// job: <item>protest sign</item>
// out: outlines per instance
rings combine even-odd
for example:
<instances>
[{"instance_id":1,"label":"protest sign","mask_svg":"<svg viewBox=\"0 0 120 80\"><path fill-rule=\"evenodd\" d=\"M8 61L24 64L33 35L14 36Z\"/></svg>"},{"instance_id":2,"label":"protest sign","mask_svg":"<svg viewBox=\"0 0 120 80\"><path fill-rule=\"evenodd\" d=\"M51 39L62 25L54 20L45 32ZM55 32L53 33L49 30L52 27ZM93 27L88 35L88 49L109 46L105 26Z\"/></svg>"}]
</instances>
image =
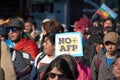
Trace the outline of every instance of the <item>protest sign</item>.
<instances>
[{"instance_id":1,"label":"protest sign","mask_svg":"<svg viewBox=\"0 0 120 80\"><path fill-rule=\"evenodd\" d=\"M83 51L82 38L82 34L79 32L68 32L66 33L62 33L56 34L55 39L55 56L57 56L63 54L69 54L73 56L83 56Z\"/></svg>"}]
</instances>

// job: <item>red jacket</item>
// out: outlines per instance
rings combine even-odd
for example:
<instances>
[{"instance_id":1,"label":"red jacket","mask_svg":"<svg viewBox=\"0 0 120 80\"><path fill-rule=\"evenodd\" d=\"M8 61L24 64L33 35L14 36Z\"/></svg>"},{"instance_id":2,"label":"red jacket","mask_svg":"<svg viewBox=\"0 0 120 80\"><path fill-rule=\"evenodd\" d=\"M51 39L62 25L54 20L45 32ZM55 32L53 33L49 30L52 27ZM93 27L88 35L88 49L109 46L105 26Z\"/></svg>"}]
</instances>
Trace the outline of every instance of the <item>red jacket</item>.
<instances>
[{"instance_id":1,"label":"red jacket","mask_svg":"<svg viewBox=\"0 0 120 80\"><path fill-rule=\"evenodd\" d=\"M39 50L35 42L32 40L26 38L22 38L15 46L14 49L17 50L21 50L25 52L30 54L33 59L35 60L36 57L39 51Z\"/></svg>"}]
</instances>

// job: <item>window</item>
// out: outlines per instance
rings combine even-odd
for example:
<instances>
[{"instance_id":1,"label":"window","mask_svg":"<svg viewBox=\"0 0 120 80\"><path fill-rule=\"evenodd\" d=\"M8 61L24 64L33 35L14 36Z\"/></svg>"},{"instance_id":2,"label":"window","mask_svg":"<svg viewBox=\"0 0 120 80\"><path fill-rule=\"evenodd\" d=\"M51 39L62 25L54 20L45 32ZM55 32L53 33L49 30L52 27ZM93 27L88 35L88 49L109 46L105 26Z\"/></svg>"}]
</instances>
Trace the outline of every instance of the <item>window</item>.
<instances>
[{"instance_id":1,"label":"window","mask_svg":"<svg viewBox=\"0 0 120 80\"><path fill-rule=\"evenodd\" d=\"M53 13L53 3L42 3L44 4L40 3L38 4L32 4L32 12L38 12L43 13L44 12Z\"/></svg>"}]
</instances>

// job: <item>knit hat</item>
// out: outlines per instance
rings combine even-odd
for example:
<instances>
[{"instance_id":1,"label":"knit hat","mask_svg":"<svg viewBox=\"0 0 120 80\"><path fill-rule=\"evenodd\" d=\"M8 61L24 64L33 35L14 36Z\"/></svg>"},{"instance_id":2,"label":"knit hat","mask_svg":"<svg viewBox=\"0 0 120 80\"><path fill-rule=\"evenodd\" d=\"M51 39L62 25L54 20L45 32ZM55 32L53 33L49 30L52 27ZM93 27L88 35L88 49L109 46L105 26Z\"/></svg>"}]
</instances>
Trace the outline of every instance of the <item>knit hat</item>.
<instances>
[{"instance_id":1,"label":"knit hat","mask_svg":"<svg viewBox=\"0 0 120 80\"><path fill-rule=\"evenodd\" d=\"M114 32L107 32L109 33L105 34L104 39L104 43L108 41L112 42L113 43L118 43L119 39L119 37L118 33Z\"/></svg>"},{"instance_id":2,"label":"knit hat","mask_svg":"<svg viewBox=\"0 0 120 80\"><path fill-rule=\"evenodd\" d=\"M88 27L90 26L90 22L89 18L85 17L84 18L80 18L80 20L79 20L81 25L85 25L83 26Z\"/></svg>"},{"instance_id":3,"label":"knit hat","mask_svg":"<svg viewBox=\"0 0 120 80\"><path fill-rule=\"evenodd\" d=\"M85 29L88 28L90 26L90 22L88 18L80 18L80 20L76 21L75 20L74 27L74 31L77 32L79 31L84 33L88 30Z\"/></svg>"},{"instance_id":4,"label":"knit hat","mask_svg":"<svg viewBox=\"0 0 120 80\"><path fill-rule=\"evenodd\" d=\"M8 27L14 27L23 28L23 22L21 21L17 18L13 18L9 20L7 28Z\"/></svg>"},{"instance_id":5,"label":"knit hat","mask_svg":"<svg viewBox=\"0 0 120 80\"><path fill-rule=\"evenodd\" d=\"M77 32L79 31L85 33L86 31L86 29L84 25L81 25L79 21L76 21L74 25L75 27L74 26L74 31Z\"/></svg>"}]
</instances>

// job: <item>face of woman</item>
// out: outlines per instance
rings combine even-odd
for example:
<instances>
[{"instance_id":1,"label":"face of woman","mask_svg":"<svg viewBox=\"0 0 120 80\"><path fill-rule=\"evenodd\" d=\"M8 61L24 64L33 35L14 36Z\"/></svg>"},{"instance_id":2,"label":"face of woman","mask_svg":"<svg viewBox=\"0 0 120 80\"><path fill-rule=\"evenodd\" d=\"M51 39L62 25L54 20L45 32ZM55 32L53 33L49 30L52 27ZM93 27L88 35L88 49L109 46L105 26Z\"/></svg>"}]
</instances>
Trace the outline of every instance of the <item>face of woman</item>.
<instances>
[{"instance_id":1,"label":"face of woman","mask_svg":"<svg viewBox=\"0 0 120 80\"><path fill-rule=\"evenodd\" d=\"M96 52L98 53L102 51L103 45L104 44L99 44L99 42L96 46Z\"/></svg>"},{"instance_id":2,"label":"face of woman","mask_svg":"<svg viewBox=\"0 0 120 80\"><path fill-rule=\"evenodd\" d=\"M115 62L114 64L113 71L114 74L116 78L120 78L120 58L118 58Z\"/></svg>"},{"instance_id":3,"label":"face of woman","mask_svg":"<svg viewBox=\"0 0 120 80\"><path fill-rule=\"evenodd\" d=\"M60 80L60 78L64 77L63 73L59 71L55 66L48 74L48 80Z\"/></svg>"}]
</instances>

